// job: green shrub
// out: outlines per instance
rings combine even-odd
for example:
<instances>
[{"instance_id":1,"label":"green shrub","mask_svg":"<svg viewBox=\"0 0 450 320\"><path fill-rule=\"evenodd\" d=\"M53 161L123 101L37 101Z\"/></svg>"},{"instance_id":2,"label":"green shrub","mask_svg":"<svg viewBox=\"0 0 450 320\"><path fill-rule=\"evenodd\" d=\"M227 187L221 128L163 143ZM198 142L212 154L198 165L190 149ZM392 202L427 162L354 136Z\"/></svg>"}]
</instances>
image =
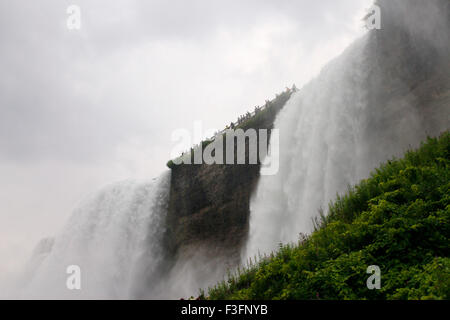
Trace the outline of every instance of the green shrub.
<instances>
[{"instance_id":1,"label":"green shrub","mask_svg":"<svg viewBox=\"0 0 450 320\"><path fill-rule=\"evenodd\" d=\"M362 181L330 205L329 214L316 220L316 229L309 237L305 237L296 245L281 246L277 252L268 257L259 257L257 264L252 264L230 276L229 280L209 289L209 299L450 299L450 242L450 133L446 132L438 138L430 138L416 151L407 152L403 159L389 161L373 172L370 178ZM369 290L365 283L369 276L366 272L368 265L378 265L381 270L381 290Z\"/></svg>"}]
</instances>

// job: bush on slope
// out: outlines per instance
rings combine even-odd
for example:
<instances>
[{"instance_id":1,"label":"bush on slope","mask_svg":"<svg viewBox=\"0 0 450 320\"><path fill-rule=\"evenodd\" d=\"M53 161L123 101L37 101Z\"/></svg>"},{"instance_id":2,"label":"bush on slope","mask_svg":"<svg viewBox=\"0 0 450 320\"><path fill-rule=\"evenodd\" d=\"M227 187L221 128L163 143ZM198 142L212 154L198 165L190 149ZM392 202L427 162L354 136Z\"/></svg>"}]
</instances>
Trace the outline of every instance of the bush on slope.
<instances>
[{"instance_id":1,"label":"bush on slope","mask_svg":"<svg viewBox=\"0 0 450 320\"><path fill-rule=\"evenodd\" d=\"M449 245L450 223L450 133L446 132L438 138L430 138L416 151L409 151L403 159L389 161L373 172L370 178L362 181L330 205L329 214L318 219L316 230L308 237L302 236L297 245L280 245L279 251L268 256L260 257L256 263L251 263L243 270L239 270L227 280L210 289L208 295L210 299L450 299L450 249ZM369 265L378 265L381 270L381 290L369 290L365 284L369 275L366 271Z\"/></svg>"}]
</instances>

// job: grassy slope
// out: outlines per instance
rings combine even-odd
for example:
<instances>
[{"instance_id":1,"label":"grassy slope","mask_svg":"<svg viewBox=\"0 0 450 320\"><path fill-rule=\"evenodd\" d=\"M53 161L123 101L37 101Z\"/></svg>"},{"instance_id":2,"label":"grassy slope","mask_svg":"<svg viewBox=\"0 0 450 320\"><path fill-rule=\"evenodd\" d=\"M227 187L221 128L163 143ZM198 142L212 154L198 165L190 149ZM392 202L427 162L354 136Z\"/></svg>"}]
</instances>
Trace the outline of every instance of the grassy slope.
<instances>
[{"instance_id":1,"label":"grassy slope","mask_svg":"<svg viewBox=\"0 0 450 320\"><path fill-rule=\"evenodd\" d=\"M380 167L370 177L348 191L346 195L338 198L330 207L329 216L321 218L315 231L308 237L302 237L296 246L280 246L279 251L268 257L260 258L258 263L249 265L245 270L240 270L224 282L209 290L209 299L450 299L450 249L449 245L450 223L450 133L446 132L439 138L429 139L419 150L408 152L403 159L390 161ZM370 275L365 272L369 265L378 265L381 269L381 290L369 290L365 283Z\"/></svg>"}]
</instances>

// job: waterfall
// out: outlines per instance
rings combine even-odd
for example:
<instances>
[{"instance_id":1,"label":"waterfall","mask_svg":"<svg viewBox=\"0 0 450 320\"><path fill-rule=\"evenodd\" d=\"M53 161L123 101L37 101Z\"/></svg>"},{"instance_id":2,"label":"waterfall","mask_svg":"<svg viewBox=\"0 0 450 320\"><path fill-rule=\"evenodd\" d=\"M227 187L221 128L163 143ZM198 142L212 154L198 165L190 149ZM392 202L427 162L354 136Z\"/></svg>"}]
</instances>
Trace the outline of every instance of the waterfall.
<instances>
[{"instance_id":1,"label":"waterfall","mask_svg":"<svg viewBox=\"0 0 450 320\"><path fill-rule=\"evenodd\" d=\"M307 234L313 231L313 220L321 209L326 214L330 202L339 194L345 193L349 185L353 185L368 177L371 171L383 162L393 157L399 157L408 149L417 147L429 135L436 135L450 127L448 112L448 100L443 93L433 96L429 87L433 85L445 93L449 86L448 70L449 42L448 33L449 27L447 11L436 9L438 4L445 5L445 2L434 1L429 3L417 2L415 7L394 6L382 17L392 17L392 23L385 20L385 30L368 33L352 45L340 56L328 64L317 77L292 96L275 121L275 127L280 130L280 168L278 174L271 176L261 176L250 206L250 224L248 241L243 253L243 258L250 258L276 250L279 244L297 242L300 233ZM420 19L400 19L405 12L414 17L420 17L427 13L432 17L425 26ZM430 39L442 39L434 44ZM393 4L383 0L386 6Z\"/></svg>"},{"instance_id":2,"label":"waterfall","mask_svg":"<svg viewBox=\"0 0 450 320\"><path fill-rule=\"evenodd\" d=\"M354 182L368 172L362 159L366 150L362 135L362 119L366 106L366 90L363 85L366 67L364 56L366 37L352 46L341 56L328 65L319 76L294 95L281 112L274 125L280 129L280 170L275 176L261 176L254 198L251 202L250 234L247 246L247 256L251 257L263 253L267 253L275 249L280 242L287 243L296 241L300 233L309 233L313 227L313 218L321 207L325 209L328 202L335 196L336 192L344 190L347 184Z\"/></svg>"},{"instance_id":3,"label":"waterfall","mask_svg":"<svg viewBox=\"0 0 450 320\"><path fill-rule=\"evenodd\" d=\"M125 181L107 187L82 203L75 211L61 234L53 239L45 239L37 246L30 262L19 294L20 298L92 299L121 299L151 297L152 282L159 278L158 273L161 268L163 256L160 242L164 231L164 220L167 210L170 176L168 172L150 182ZM69 290L65 284L69 275L65 272L70 265L80 266L81 290Z\"/></svg>"}]
</instances>

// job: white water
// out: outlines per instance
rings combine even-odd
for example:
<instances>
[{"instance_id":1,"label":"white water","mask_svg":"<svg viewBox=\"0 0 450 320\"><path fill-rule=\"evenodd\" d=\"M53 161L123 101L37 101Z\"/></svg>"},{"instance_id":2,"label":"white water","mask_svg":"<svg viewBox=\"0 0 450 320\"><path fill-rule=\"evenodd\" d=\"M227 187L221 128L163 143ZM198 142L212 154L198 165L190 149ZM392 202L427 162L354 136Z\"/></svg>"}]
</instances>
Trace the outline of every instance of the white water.
<instances>
[{"instance_id":1,"label":"white water","mask_svg":"<svg viewBox=\"0 0 450 320\"><path fill-rule=\"evenodd\" d=\"M280 170L276 176L262 176L254 198L251 203L250 235L247 247L247 256L251 257L261 253L268 253L275 249L280 242L285 243L296 241L300 232L308 233L313 229L312 219L317 213L319 208L325 209L329 200L333 198L337 191L342 191L348 183L356 182L357 178L367 173L367 168L363 165L364 143L360 140L361 130L360 116L365 108L365 89L361 86L365 68L363 51L365 39L350 48L340 57L328 65L317 78L293 96L283 110L275 123L275 127L280 128Z\"/></svg>"},{"instance_id":2,"label":"white water","mask_svg":"<svg viewBox=\"0 0 450 320\"><path fill-rule=\"evenodd\" d=\"M169 192L170 174L169 172L151 182L141 183L126 181L109 186L83 203L74 213L61 234L54 239L46 239L38 245L27 269L26 275L22 280L22 287L16 294L18 298L87 299L117 299L138 298L144 296L151 297L155 293L151 292L152 279L156 279L162 256L160 241L163 230ZM78 265L81 269L81 290L68 290L66 286L67 275L66 268L70 265Z\"/></svg>"},{"instance_id":3,"label":"white water","mask_svg":"<svg viewBox=\"0 0 450 320\"><path fill-rule=\"evenodd\" d=\"M370 172L381 163L393 157L399 157L409 148L418 146L427 134L436 135L442 130L448 128L448 111L443 111L441 115L443 127L435 127L430 130L430 123L424 123L423 116L419 114L420 108L411 94L404 94L401 100L389 105L369 105L367 96L370 90L379 91L378 87L368 87L366 80L377 66L378 61L368 61L368 34L345 51L343 55L328 64L318 77L294 95L281 112L274 126L280 129L280 170L276 176L261 176L255 195L251 202L251 210L249 240L243 254L243 258L250 258L274 251L280 243L290 243L298 241L299 233L308 234L313 230L313 218L317 216L320 209L327 213L329 203L336 198L337 193L344 194L348 187L369 176ZM409 89L398 79L396 84L398 88L404 87L407 93Z\"/></svg>"}]
</instances>

